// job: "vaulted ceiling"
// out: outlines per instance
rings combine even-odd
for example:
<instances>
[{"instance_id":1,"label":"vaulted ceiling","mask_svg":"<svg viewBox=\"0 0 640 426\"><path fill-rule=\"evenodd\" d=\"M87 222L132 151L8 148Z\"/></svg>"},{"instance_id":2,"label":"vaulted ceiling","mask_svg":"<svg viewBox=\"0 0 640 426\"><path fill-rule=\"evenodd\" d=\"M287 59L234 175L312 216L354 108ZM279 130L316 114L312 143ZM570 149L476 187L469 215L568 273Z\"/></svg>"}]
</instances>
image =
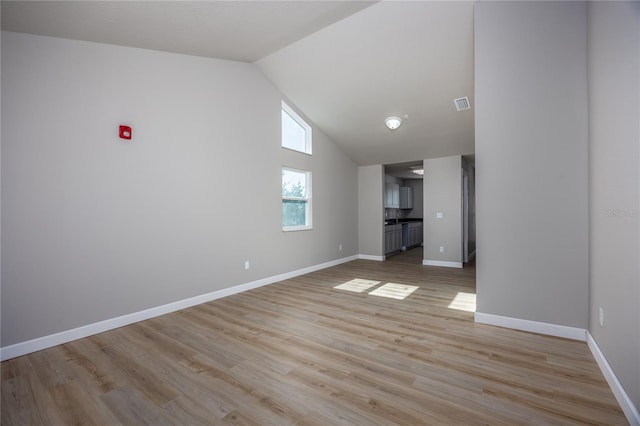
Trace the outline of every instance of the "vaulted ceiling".
<instances>
[{"instance_id":1,"label":"vaulted ceiling","mask_svg":"<svg viewBox=\"0 0 640 426\"><path fill-rule=\"evenodd\" d=\"M474 150L473 89L473 2L401 1L364 2L345 1L2 1L2 29L7 30L254 63L294 105L360 165L397 163L450 155L471 154ZM404 118L402 126L393 132L385 127L384 118L392 115ZM472 110L457 112L453 100L468 95Z\"/></svg>"}]
</instances>

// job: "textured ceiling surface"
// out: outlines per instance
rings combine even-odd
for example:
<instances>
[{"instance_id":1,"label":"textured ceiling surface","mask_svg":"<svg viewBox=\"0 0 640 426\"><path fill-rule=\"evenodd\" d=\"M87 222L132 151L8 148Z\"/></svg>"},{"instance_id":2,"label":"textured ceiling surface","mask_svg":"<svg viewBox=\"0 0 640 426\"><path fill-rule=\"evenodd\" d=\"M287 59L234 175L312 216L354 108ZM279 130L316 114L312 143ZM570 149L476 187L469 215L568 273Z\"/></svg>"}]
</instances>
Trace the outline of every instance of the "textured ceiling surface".
<instances>
[{"instance_id":1,"label":"textured ceiling surface","mask_svg":"<svg viewBox=\"0 0 640 426\"><path fill-rule=\"evenodd\" d=\"M342 147L353 160L362 165L398 163L442 156L473 153L473 2L401 1L365 2L337 1L2 1L2 29L6 30L255 63L299 111ZM398 130L390 131L383 125L388 115L409 116ZM457 113L452 99L469 95L472 110Z\"/></svg>"}]
</instances>

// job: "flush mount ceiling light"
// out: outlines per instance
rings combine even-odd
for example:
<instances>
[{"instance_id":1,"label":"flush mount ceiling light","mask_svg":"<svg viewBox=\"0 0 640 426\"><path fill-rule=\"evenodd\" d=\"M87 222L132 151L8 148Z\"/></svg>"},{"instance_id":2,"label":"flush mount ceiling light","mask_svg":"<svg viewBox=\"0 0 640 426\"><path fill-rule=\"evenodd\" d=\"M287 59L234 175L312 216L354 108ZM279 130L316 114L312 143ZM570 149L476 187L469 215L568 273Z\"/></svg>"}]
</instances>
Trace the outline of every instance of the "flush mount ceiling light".
<instances>
[{"instance_id":1,"label":"flush mount ceiling light","mask_svg":"<svg viewBox=\"0 0 640 426\"><path fill-rule=\"evenodd\" d=\"M395 130L395 129L399 128L402 123L402 119L398 117L394 116L392 116L385 119L385 123L387 127L391 130Z\"/></svg>"}]
</instances>

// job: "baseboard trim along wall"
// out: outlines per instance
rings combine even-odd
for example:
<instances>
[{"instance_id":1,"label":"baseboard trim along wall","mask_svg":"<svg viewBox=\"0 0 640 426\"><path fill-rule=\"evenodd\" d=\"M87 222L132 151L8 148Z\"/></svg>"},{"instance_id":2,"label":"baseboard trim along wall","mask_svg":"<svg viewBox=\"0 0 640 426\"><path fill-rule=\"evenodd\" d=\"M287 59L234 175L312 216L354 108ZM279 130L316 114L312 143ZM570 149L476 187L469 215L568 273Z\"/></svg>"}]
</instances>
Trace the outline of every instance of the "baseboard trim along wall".
<instances>
[{"instance_id":1,"label":"baseboard trim along wall","mask_svg":"<svg viewBox=\"0 0 640 426\"><path fill-rule=\"evenodd\" d=\"M379 261L384 261L386 257L382 256L378 256L361 254L359 256L358 254L358 259L368 260Z\"/></svg>"},{"instance_id":2,"label":"baseboard trim along wall","mask_svg":"<svg viewBox=\"0 0 640 426\"><path fill-rule=\"evenodd\" d=\"M600 349L588 330L577 328L502 316L477 312L475 314L475 322L485 324L531 332L576 340L585 341L593 355L598 365L631 426L640 426L640 414L617 378Z\"/></svg>"},{"instance_id":3,"label":"baseboard trim along wall","mask_svg":"<svg viewBox=\"0 0 640 426\"><path fill-rule=\"evenodd\" d=\"M476 312L474 318L476 323L480 323L530 332L582 341L586 341L586 330L584 329L559 325L502 316L491 314Z\"/></svg>"},{"instance_id":4,"label":"baseboard trim along wall","mask_svg":"<svg viewBox=\"0 0 640 426\"><path fill-rule=\"evenodd\" d=\"M6 360L69 342L159 316L249 290L278 282L337 265L361 258L361 255L354 255L301 269L223 289L156 307L87 325L0 348L0 361Z\"/></svg>"},{"instance_id":5,"label":"baseboard trim along wall","mask_svg":"<svg viewBox=\"0 0 640 426\"><path fill-rule=\"evenodd\" d=\"M587 330L586 335L587 343L597 363L612 391L616 399L620 405L625 415L631 426L640 426L640 414L614 373L602 352L594 339Z\"/></svg>"},{"instance_id":6,"label":"baseboard trim along wall","mask_svg":"<svg viewBox=\"0 0 640 426\"><path fill-rule=\"evenodd\" d=\"M463 263L461 262L442 261L432 260L423 259L422 264L425 266L438 266L442 267L459 268L463 268Z\"/></svg>"}]
</instances>

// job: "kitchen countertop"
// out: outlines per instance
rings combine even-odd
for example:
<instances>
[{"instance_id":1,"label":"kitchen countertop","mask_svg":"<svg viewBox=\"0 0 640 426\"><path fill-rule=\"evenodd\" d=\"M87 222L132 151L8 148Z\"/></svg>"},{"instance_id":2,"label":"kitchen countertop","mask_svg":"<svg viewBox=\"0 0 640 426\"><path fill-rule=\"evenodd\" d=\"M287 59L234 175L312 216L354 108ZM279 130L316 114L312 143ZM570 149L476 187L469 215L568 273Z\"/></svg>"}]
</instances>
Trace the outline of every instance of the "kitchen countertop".
<instances>
[{"instance_id":1,"label":"kitchen countertop","mask_svg":"<svg viewBox=\"0 0 640 426\"><path fill-rule=\"evenodd\" d=\"M385 226L415 222L413 223L418 222L422 223L424 219L419 218L413 219L406 218L404 219L391 219L384 222Z\"/></svg>"}]
</instances>

